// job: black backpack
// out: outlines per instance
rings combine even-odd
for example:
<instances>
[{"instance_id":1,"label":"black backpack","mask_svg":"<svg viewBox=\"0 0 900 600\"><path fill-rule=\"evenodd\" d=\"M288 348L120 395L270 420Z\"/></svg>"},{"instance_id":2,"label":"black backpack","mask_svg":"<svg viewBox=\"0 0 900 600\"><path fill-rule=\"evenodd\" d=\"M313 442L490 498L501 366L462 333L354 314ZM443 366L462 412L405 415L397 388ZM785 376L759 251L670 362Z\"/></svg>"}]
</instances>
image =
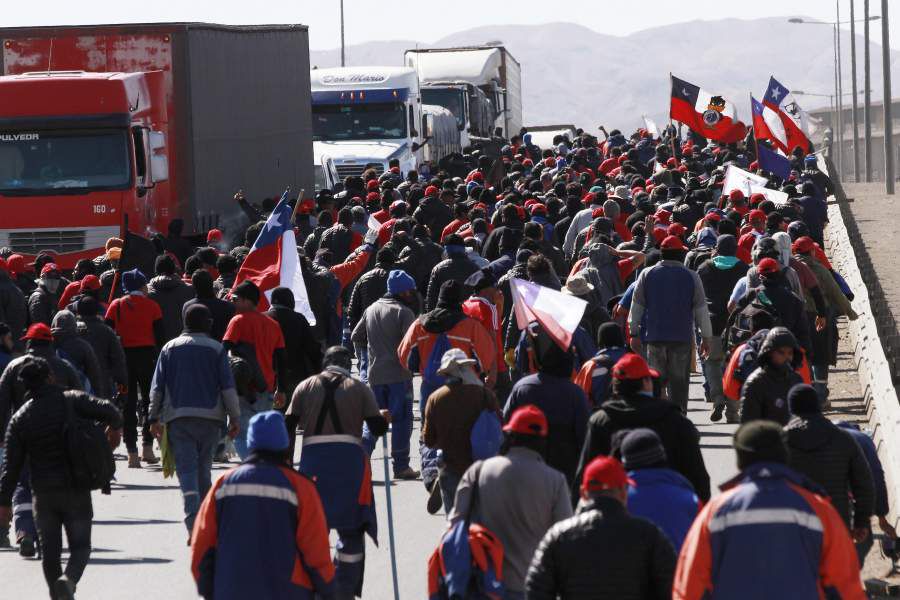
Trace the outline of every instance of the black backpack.
<instances>
[{"instance_id":1,"label":"black backpack","mask_svg":"<svg viewBox=\"0 0 900 600\"><path fill-rule=\"evenodd\" d=\"M751 318L756 314L762 312L769 314L773 321L773 327L782 325L782 321L776 309L765 297L751 290L752 297L746 305L733 311L722 334L722 346L727 360L735 348L744 343L753 335L751 324Z\"/></svg>"},{"instance_id":2,"label":"black backpack","mask_svg":"<svg viewBox=\"0 0 900 600\"><path fill-rule=\"evenodd\" d=\"M77 489L102 489L108 494L109 485L115 473L115 462L103 426L94 421L79 417L74 411L74 396L80 392L65 391L64 396L66 407L66 419L63 429L64 443L68 459L72 486Z\"/></svg>"}]
</instances>

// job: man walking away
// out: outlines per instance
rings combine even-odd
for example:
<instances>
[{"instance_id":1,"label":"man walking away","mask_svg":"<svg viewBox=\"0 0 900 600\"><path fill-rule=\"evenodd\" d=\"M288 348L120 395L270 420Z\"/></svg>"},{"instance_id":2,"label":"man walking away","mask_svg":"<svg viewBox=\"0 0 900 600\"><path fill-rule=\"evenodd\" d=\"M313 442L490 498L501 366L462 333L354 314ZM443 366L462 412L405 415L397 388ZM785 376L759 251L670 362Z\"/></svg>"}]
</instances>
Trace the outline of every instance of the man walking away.
<instances>
[{"instance_id":1,"label":"man walking away","mask_svg":"<svg viewBox=\"0 0 900 600\"><path fill-rule=\"evenodd\" d=\"M147 279L141 271L136 269L122 273L122 287L126 295L113 301L108 308L105 317L106 321L118 334L125 352L128 375L128 390L124 413L125 426L124 439L128 453L128 468L141 468L141 462L137 450L138 409L143 417L142 435L143 445L143 460L149 464L155 464L160 460L153 454L153 439L149 430L149 422L146 416L149 407L150 387L158 350L162 346L163 334L161 309L157 303L147 297ZM138 406L139 392L141 400L140 410Z\"/></svg>"},{"instance_id":2,"label":"man walking away","mask_svg":"<svg viewBox=\"0 0 900 600\"><path fill-rule=\"evenodd\" d=\"M331 598L334 575L323 508L313 482L291 470L288 454L289 440L283 416L275 410L256 414L251 420L247 437L250 454L241 466L226 472L205 495L193 529L191 555L191 569L200 595L206 600L238 600L260 596L263 589L270 598Z\"/></svg>"},{"instance_id":3,"label":"man walking away","mask_svg":"<svg viewBox=\"0 0 900 600\"><path fill-rule=\"evenodd\" d=\"M168 255L162 255L155 258L155 275L148 284L148 297L159 304L163 317L163 337L162 342L166 343L181 334L183 328L182 311L184 304L194 297L194 290L177 276L175 263L172 257Z\"/></svg>"},{"instance_id":4,"label":"man walking away","mask_svg":"<svg viewBox=\"0 0 900 600\"><path fill-rule=\"evenodd\" d=\"M92 348L97 358L103 380L103 385L108 392L107 398L113 399L127 389L128 377L125 355L120 340L113 330L103 321L100 315L101 306L97 300L90 296L84 296L77 301L76 306L79 322L78 333Z\"/></svg>"},{"instance_id":5,"label":"man walking away","mask_svg":"<svg viewBox=\"0 0 900 600\"><path fill-rule=\"evenodd\" d=\"M710 600L771 597L774 591L779 598L811 598L832 597L844 600L862 600L866 598L860 578L860 569L850 536L838 513L818 486L787 466L788 452L781 426L769 421L755 421L741 426L733 436L740 474L721 487L724 492L706 504L691 527L680 554L672 592L673 600Z\"/></svg>"},{"instance_id":6,"label":"man walking away","mask_svg":"<svg viewBox=\"0 0 900 600\"><path fill-rule=\"evenodd\" d=\"M387 282L387 294L367 308L351 335L354 346L366 346L368 358L368 383L371 387L379 408L389 410L392 424L391 445L394 479L416 479L420 474L410 467L410 443L413 427L413 400L412 373L400 363L396 351L405 333L416 319L410 305L416 302L415 280L402 270L391 270ZM376 437L364 426L362 439L368 455L374 450Z\"/></svg>"},{"instance_id":7,"label":"man walking away","mask_svg":"<svg viewBox=\"0 0 900 600\"><path fill-rule=\"evenodd\" d=\"M700 353L704 359L708 353L713 333L703 285L698 275L683 265L686 249L680 238L669 236L661 243L662 261L640 273L635 286L629 318L632 348L636 350L640 347L640 331L643 323L647 345L648 364L660 372L660 380L665 396L685 413L687 409L690 370L695 329L699 330L701 338Z\"/></svg>"},{"instance_id":8,"label":"man walking away","mask_svg":"<svg viewBox=\"0 0 900 600\"><path fill-rule=\"evenodd\" d=\"M647 519L661 528L678 553L699 509L699 500L690 482L680 474L667 466L665 450L658 435L650 429L638 428L625 435L621 447L622 461L635 485L630 485L628 491L628 507L630 514Z\"/></svg>"},{"instance_id":9,"label":"man walking away","mask_svg":"<svg viewBox=\"0 0 900 600\"><path fill-rule=\"evenodd\" d=\"M0 526L8 525L11 515L11 503L13 492L24 468L29 468L36 522L42 549L42 569L53 599L74 599L74 591L90 558L92 508L90 490L72 485L64 428L69 420L68 411L81 418L105 423L111 448L117 446L121 435L122 416L111 403L78 391L65 391L56 384L50 364L40 357L27 357L17 373L30 399L11 419L5 438L6 453L0 474ZM61 566L62 528L66 531L69 556L64 574Z\"/></svg>"},{"instance_id":10,"label":"man walking away","mask_svg":"<svg viewBox=\"0 0 900 600\"><path fill-rule=\"evenodd\" d=\"M375 436L385 435L390 411L378 409L373 393L367 385L351 377L352 354L342 346L333 346L326 351L323 361L324 370L301 383L294 392L287 414L287 428L292 439L298 425L303 431L303 447L299 468L300 472L315 481L325 512L328 528L337 530L335 561L336 592L340 599L362 595L366 532L376 541L377 524L372 489L370 460L362 446L361 436L364 422Z\"/></svg>"},{"instance_id":11,"label":"man walking away","mask_svg":"<svg viewBox=\"0 0 900 600\"><path fill-rule=\"evenodd\" d=\"M211 487L211 469L214 454L227 413L229 424L229 435L233 438L238 432L240 416L238 399L227 355L222 345L209 337L212 321L211 312L204 305L194 305L185 312L185 332L164 346L157 361L150 393L151 400L149 419L153 435L160 440L163 434L162 424L166 426L167 439L175 457L175 467L184 501L185 523L190 534L201 500Z\"/></svg>"},{"instance_id":12,"label":"man walking away","mask_svg":"<svg viewBox=\"0 0 900 600\"><path fill-rule=\"evenodd\" d=\"M671 544L661 530L647 520L630 516L626 508L628 501L628 486L632 483L620 462L614 458L603 456L594 459L585 470L577 514L553 526L544 537L536 551L527 576L526 588L528 600L553 600L557 598L603 600L662 600L670 598L676 556Z\"/></svg>"},{"instance_id":13,"label":"man walking away","mask_svg":"<svg viewBox=\"0 0 900 600\"><path fill-rule=\"evenodd\" d=\"M803 382L801 377L794 369L801 361L801 351L793 334L784 327L773 327L767 334L760 348L757 360L759 365L747 378L741 389L740 410L740 418L742 423L758 419L768 419L784 425L791 419L787 400L789 392L794 385Z\"/></svg>"},{"instance_id":14,"label":"man walking away","mask_svg":"<svg viewBox=\"0 0 900 600\"><path fill-rule=\"evenodd\" d=\"M477 512L478 522L496 535L502 543L504 551L503 572L507 600L525 599L525 580L530 562L541 539L553 524L572 515L572 507L565 476L545 463L548 427L546 416L535 405L528 405L515 412L503 429L507 434L500 455L475 464L466 471L458 487L454 506L448 518L452 523L469 515L473 486L477 484L479 489Z\"/></svg>"},{"instance_id":15,"label":"man walking away","mask_svg":"<svg viewBox=\"0 0 900 600\"><path fill-rule=\"evenodd\" d=\"M234 304L217 297L212 276L206 269L199 269L192 274L191 280L196 298L186 301L182 308L182 316L189 306L196 304L202 304L210 310L213 321L210 337L217 341L222 342L228 324L235 313Z\"/></svg>"},{"instance_id":16,"label":"man walking away","mask_svg":"<svg viewBox=\"0 0 900 600\"><path fill-rule=\"evenodd\" d=\"M266 314L278 323L281 329L285 345L286 386L285 393L289 396L300 382L321 371L322 347L314 337L307 318L295 310L295 299L291 288L279 287L273 290L271 296L271 306Z\"/></svg>"},{"instance_id":17,"label":"man walking away","mask_svg":"<svg viewBox=\"0 0 900 600\"><path fill-rule=\"evenodd\" d=\"M836 425L822 415L819 395L811 385L799 384L790 389L787 397L790 410L793 416L785 428L786 441L789 451L788 466L808 477L823 488L837 511L850 531L855 543L860 544L870 535L870 523L874 508L875 491L871 471L863 453L851 434Z\"/></svg>"}]
</instances>

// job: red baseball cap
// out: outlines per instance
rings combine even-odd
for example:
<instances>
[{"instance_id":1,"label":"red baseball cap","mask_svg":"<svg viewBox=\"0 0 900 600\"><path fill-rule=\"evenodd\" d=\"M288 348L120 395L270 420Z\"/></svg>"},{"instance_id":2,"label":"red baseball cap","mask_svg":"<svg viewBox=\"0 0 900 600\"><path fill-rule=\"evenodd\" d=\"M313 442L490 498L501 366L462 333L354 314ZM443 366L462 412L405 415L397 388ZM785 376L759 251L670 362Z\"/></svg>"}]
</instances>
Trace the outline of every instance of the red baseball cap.
<instances>
[{"instance_id":1,"label":"red baseball cap","mask_svg":"<svg viewBox=\"0 0 900 600\"><path fill-rule=\"evenodd\" d=\"M757 264L757 270L759 274L771 274L775 273L780 272L781 268L779 264L775 259L771 258L764 258Z\"/></svg>"},{"instance_id":2,"label":"red baseball cap","mask_svg":"<svg viewBox=\"0 0 900 600\"><path fill-rule=\"evenodd\" d=\"M474 181L483 182L484 180L484 175L480 171L476 171L476 172L472 174L472 180Z\"/></svg>"},{"instance_id":3,"label":"red baseball cap","mask_svg":"<svg viewBox=\"0 0 900 600\"><path fill-rule=\"evenodd\" d=\"M753 221L760 220L765 221L767 218L765 212L759 209L753 209L748 214L748 221Z\"/></svg>"},{"instance_id":4,"label":"red baseball cap","mask_svg":"<svg viewBox=\"0 0 900 600\"><path fill-rule=\"evenodd\" d=\"M676 168L677 164L677 162L675 158L669 158L666 162L666 167L671 168Z\"/></svg>"},{"instance_id":5,"label":"red baseball cap","mask_svg":"<svg viewBox=\"0 0 900 600\"><path fill-rule=\"evenodd\" d=\"M425 197L437 195L439 193L439 189L435 186L431 185L426 187L424 194Z\"/></svg>"},{"instance_id":6,"label":"red baseball cap","mask_svg":"<svg viewBox=\"0 0 900 600\"><path fill-rule=\"evenodd\" d=\"M369 191L377 190L379 186L378 181L374 179L370 179L366 184L366 190Z\"/></svg>"},{"instance_id":7,"label":"red baseball cap","mask_svg":"<svg viewBox=\"0 0 900 600\"><path fill-rule=\"evenodd\" d=\"M544 437L548 435L548 423L545 415L536 405L527 405L516 410L512 415L508 423L502 427L505 432Z\"/></svg>"},{"instance_id":8,"label":"red baseball cap","mask_svg":"<svg viewBox=\"0 0 900 600\"><path fill-rule=\"evenodd\" d=\"M81 280L80 285L80 291L83 292L87 290L96 290L101 288L101 283L98 277L92 274L88 274Z\"/></svg>"},{"instance_id":9,"label":"red baseball cap","mask_svg":"<svg viewBox=\"0 0 900 600\"><path fill-rule=\"evenodd\" d=\"M803 236L794 241L792 245L792 251L796 253L800 253L805 254L810 252L813 248L815 244L811 237L807 236Z\"/></svg>"},{"instance_id":10,"label":"red baseball cap","mask_svg":"<svg viewBox=\"0 0 900 600\"><path fill-rule=\"evenodd\" d=\"M381 195L376 192L368 192L366 196L366 200L367 202L372 201L376 201L380 200L380 196Z\"/></svg>"},{"instance_id":11,"label":"red baseball cap","mask_svg":"<svg viewBox=\"0 0 900 600\"><path fill-rule=\"evenodd\" d=\"M713 211L713 212L708 213L705 217L705 221L709 223L714 222L720 222L722 217L719 213Z\"/></svg>"},{"instance_id":12,"label":"red baseball cap","mask_svg":"<svg viewBox=\"0 0 900 600\"><path fill-rule=\"evenodd\" d=\"M306 199L301 201L300 207L298 209L298 213L302 215L307 214L312 214L315 209L315 201L311 199ZM359 197L355 197L354 200L359 201Z\"/></svg>"},{"instance_id":13,"label":"red baseball cap","mask_svg":"<svg viewBox=\"0 0 900 600\"><path fill-rule=\"evenodd\" d=\"M673 236L680 237L686 232L686 228L682 224L678 223L671 223L667 229L668 236Z\"/></svg>"},{"instance_id":14,"label":"red baseball cap","mask_svg":"<svg viewBox=\"0 0 900 600\"><path fill-rule=\"evenodd\" d=\"M223 234L221 230L215 228L208 231L207 238L207 243L219 242L222 240Z\"/></svg>"},{"instance_id":15,"label":"red baseball cap","mask_svg":"<svg viewBox=\"0 0 900 600\"><path fill-rule=\"evenodd\" d=\"M21 340L35 340L52 341L53 338L51 330L49 326L43 323L35 323L28 327L26 334L22 336Z\"/></svg>"},{"instance_id":16,"label":"red baseball cap","mask_svg":"<svg viewBox=\"0 0 900 600\"><path fill-rule=\"evenodd\" d=\"M669 235L661 242L660 248L664 250L685 250L687 249L682 240L678 237L674 235Z\"/></svg>"},{"instance_id":17,"label":"red baseball cap","mask_svg":"<svg viewBox=\"0 0 900 600\"><path fill-rule=\"evenodd\" d=\"M655 378L659 378L659 372L650 368L645 360L639 355L635 353L627 353L614 364L612 372L613 378L621 380L630 380L643 379L647 377Z\"/></svg>"},{"instance_id":18,"label":"red baseball cap","mask_svg":"<svg viewBox=\"0 0 900 600\"><path fill-rule=\"evenodd\" d=\"M668 224L672 214L670 211L663 209L658 209L654 215L658 222Z\"/></svg>"},{"instance_id":19,"label":"red baseball cap","mask_svg":"<svg viewBox=\"0 0 900 600\"><path fill-rule=\"evenodd\" d=\"M547 215L549 211L545 205L538 203L536 203L531 206L530 211L532 215L540 214Z\"/></svg>"},{"instance_id":20,"label":"red baseball cap","mask_svg":"<svg viewBox=\"0 0 900 600\"><path fill-rule=\"evenodd\" d=\"M634 481L628 477L624 467L620 461L613 457L601 455L593 459L587 466L584 471L581 487L581 491L594 492L621 488L635 485Z\"/></svg>"},{"instance_id":21,"label":"red baseball cap","mask_svg":"<svg viewBox=\"0 0 900 600\"><path fill-rule=\"evenodd\" d=\"M766 200L766 196L759 192L751 194L749 202L750 206L756 207L762 202Z\"/></svg>"},{"instance_id":22,"label":"red baseball cap","mask_svg":"<svg viewBox=\"0 0 900 600\"><path fill-rule=\"evenodd\" d=\"M740 189L734 189L729 192L729 200L733 201L742 200L746 197Z\"/></svg>"},{"instance_id":23,"label":"red baseball cap","mask_svg":"<svg viewBox=\"0 0 900 600\"><path fill-rule=\"evenodd\" d=\"M596 194L589 192L582 198L582 203L585 205L591 205L596 199Z\"/></svg>"},{"instance_id":24,"label":"red baseball cap","mask_svg":"<svg viewBox=\"0 0 900 600\"><path fill-rule=\"evenodd\" d=\"M595 207L592 211L591 219L592 218L593 219L604 216L604 211L603 207Z\"/></svg>"},{"instance_id":25,"label":"red baseball cap","mask_svg":"<svg viewBox=\"0 0 900 600\"><path fill-rule=\"evenodd\" d=\"M59 269L57 265L51 262L44 265L41 270L40 274L42 277L48 274L53 272L58 273Z\"/></svg>"}]
</instances>

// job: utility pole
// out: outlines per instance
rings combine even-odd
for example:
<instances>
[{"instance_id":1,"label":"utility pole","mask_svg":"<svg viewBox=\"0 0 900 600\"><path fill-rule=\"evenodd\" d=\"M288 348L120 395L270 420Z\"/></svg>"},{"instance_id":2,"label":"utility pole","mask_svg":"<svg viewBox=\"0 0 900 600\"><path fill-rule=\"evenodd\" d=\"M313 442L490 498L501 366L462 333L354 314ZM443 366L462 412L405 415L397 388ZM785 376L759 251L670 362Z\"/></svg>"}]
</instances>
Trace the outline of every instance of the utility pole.
<instances>
[{"instance_id":1,"label":"utility pole","mask_svg":"<svg viewBox=\"0 0 900 600\"><path fill-rule=\"evenodd\" d=\"M340 27L341 49L341 67L346 66L345 59L345 47L344 24L344 0L340 0Z\"/></svg>"},{"instance_id":2,"label":"utility pole","mask_svg":"<svg viewBox=\"0 0 900 600\"><path fill-rule=\"evenodd\" d=\"M841 47L840 38L841 34L840 25L840 0L836 0L835 42L836 63L837 77L838 129L839 151L838 156L840 180L843 181L844 171L843 165L844 149L843 104Z\"/></svg>"},{"instance_id":3,"label":"utility pole","mask_svg":"<svg viewBox=\"0 0 900 600\"><path fill-rule=\"evenodd\" d=\"M865 141L864 145L865 153L865 181L868 183L872 181L871 124L871 103L870 92L871 88L870 73L870 48L869 5L870 0L863 0L864 4L864 42L865 46L864 51L864 129Z\"/></svg>"},{"instance_id":4,"label":"utility pole","mask_svg":"<svg viewBox=\"0 0 900 600\"><path fill-rule=\"evenodd\" d=\"M853 146L854 182L859 183L860 179L859 143L858 118L857 84L856 63L855 24L855 0L850 0L850 22L851 44L851 67L852 89L852 104Z\"/></svg>"},{"instance_id":5,"label":"utility pole","mask_svg":"<svg viewBox=\"0 0 900 600\"><path fill-rule=\"evenodd\" d=\"M892 108L890 44L889 35L888 0L882 0L881 5L883 72L883 105L885 157L885 193L892 196L895 192L895 178L894 153L892 131Z\"/></svg>"}]
</instances>

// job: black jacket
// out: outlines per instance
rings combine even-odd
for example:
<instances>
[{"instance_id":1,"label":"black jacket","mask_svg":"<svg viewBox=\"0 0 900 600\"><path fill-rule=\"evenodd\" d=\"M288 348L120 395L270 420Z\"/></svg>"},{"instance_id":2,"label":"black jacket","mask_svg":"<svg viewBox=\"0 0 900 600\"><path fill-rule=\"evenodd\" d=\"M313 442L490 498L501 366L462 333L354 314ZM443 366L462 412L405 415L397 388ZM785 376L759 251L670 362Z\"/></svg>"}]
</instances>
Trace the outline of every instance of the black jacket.
<instances>
[{"instance_id":1,"label":"black jacket","mask_svg":"<svg viewBox=\"0 0 900 600\"><path fill-rule=\"evenodd\" d=\"M423 239L411 239L409 244L400 251L396 267L405 271L414 279L419 290L426 290L432 270L443 258L444 248L427 238Z\"/></svg>"},{"instance_id":2,"label":"black jacket","mask_svg":"<svg viewBox=\"0 0 900 600\"><path fill-rule=\"evenodd\" d=\"M766 303L771 305L778 316L781 325L787 328L796 338L801 348L811 355L812 346L808 320L806 314L804 300L794 293L787 281L783 279L775 283L767 282L758 287L750 289L738 304L738 310L760 297L762 292L767 300Z\"/></svg>"},{"instance_id":3,"label":"black jacket","mask_svg":"<svg viewBox=\"0 0 900 600\"><path fill-rule=\"evenodd\" d=\"M32 491L35 495L47 491L71 489L69 465L63 432L63 428L66 421L66 401L72 401L74 413L83 418L102 422L117 429L122 427L122 415L111 403L79 391L64 391L60 386L48 385L34 393L34 397L14 414L6 431L5 441L6 455L0 475L0 506L8 506L27 460Z\"/></svg>"},{"instance_id":4,"label":"black jacket","mask_svg":"<svg viewBox=\"0 0 900 600\"><path fill-rule=\"evenodd\" d=\"M320 372L322 356L321 345L316 341L311 332L311 328L306 318L291 308L284 306L274 305L265 313L279 323L285 342L285 347L288 388L285 393L290 397L298 384L305 379Z\"/></svg>"},{"instance_id":5,"label":"black jacket","mask_svg":"<svg viewBox=\"0 0 900 600\"><path fill-rule=\"evenodd\" d=\"M426 310L429 311L435 308L442 283L452 279L463 283L473 273L479 268L464 255L455 255L438 263L432 270L428 285L426 301Z\"/></svg>"},{"instance_id":6,"label":"black jacket","mask_svg":"<svg viewBox=\"0 0 900 600\"><path fill-rule=\"evenodd\" d=\"M413 213L413 217L418 223L428 227L432 241L437 242L439 241L444 228L454 219L450 208L437 196L429 196L424 198L420 201L419 206Z\"/></svg>"},{"instance_id":7,"label":"black jacket","mask_svg":"<svg viewBox=\"0 0 900 600\"><path fill-rule=\"evenodd\" d=\"M10 327L14 341L18 341L25 331L28 318L28 311L25 296L5 271L0 270L0 321L5 323Z\"/></svg>"},{"instance_id":8,"label":"black jacket","mask_svg":"<svg viewBox=\"0 0 900 600\"><path fill-rule=\"evenodd\" d=\"M831 502L849 528L867 526L874 511L875 490L871 471L861 449L850 433L840 428L821 414L793 417L785 428L786 439L789 450L789 466L824 488L830 498Z\"/></svg>"},{"instance_id":9,"label":"black jacket","mask_svg":"<svg viewBox=\"0 0 900 600\"><path fill-rule=\"evenodd\" d=\"M670 402L641 395L626 398L616 397L606 402L591 417L575 480L581 482L584 469L591 460L600 455L609 455L619 449L614 447L614 435L619 440L615 433L638 428L650 428L658 434L666 451L669 466L680 473L691 482L699 498L706 503L710 497L710 482L699 444L700 436L694 424L683 415L679 407Z\"/></svg>"},{"instance_id":10,"label":"black jacket","mask_svg":"<svg viewBox=\"0 0 900 600\"><path fill-rule=\"evenodd\" d=\"M107 386L109 395L105 396L98 392L101 397L111 398L114 394L115 388L114 384L127 385L127 368L123 348L117 334L98 316L80 318L82 325L78 330L83 339L88 342L94 351Z\"/></svg>"},{"instance_id":11,"label":"black jacket","mask_svg":"<svg viewBox=\"0 0 900 600\"><path fill-rule=\"evenodd\" d=\"M738 281L745 276L748 269L747 265L741 261L737 261L731 268L725 269L716 266L711 258L703 262L697 270L698 275L702 281L706 298L714 335L720 335L727 324L729 314L727 306L731 294Z\"/></svg>"},{"instance_id":12,"label":"black jacket","mask_svg":"<svg viewBox=\"0 0 900 600\"><path fill-rule=\"evenodd\" d=\"M93 347L81 337L75 316L68 310L58 312L53 321L53 343L58 355L73 365L89 382L91 391L94 395L104 398L110 398L111 391L107 379L104 375Z\"/></svg>"},{"instance_id":13,"label":"black jacket","mask_svg":"<svg viewBox=\"0 0 900 600\"><path fill-rule=\"evenodd\" d=\"M654 524L644 519L630 516L623 505L614 498L601 496L588 501L583 501L576 515L553 526L546 534L535 552L526 580L526 593L529 600L555 600L560 597L569 600L662 600L670 598L676 563L675 551L663 532Z\"/></svg>"},{"instance_id":14,"label":"black jacket","mask_svg":"<svg viewBox=\"0 0 900 600\"><path fill-rule=\"evenodd\" d=\"M352 240L353 236L352 231L342 224L335 224L323 233L319 245L319 249L327 249L331 251L333 256L333 264L339 264L344 262L351 252ZM312 254L308 258L313 259L316 255Z\"/></svg>"},{"instance_id":15,"label":"black jacket","mask_svg":"<svg viewBox=\"0 0 900 600\"><path fill-rule=\"evenodd\" d=\"M29 324L42 323L50 326L52 320L58 309L59 294L64 287L62 279L56 293L49 292L43 285L39 285L31 294L27 300Z\"/></svg>"},{"instance_id":16,"label":"black jacket","mask_svg":"<svg viewBox=\"0 0 900 600\"><path fill-rule=\"evenodd\" d=\"M790 414L787 402L787 395L791 387L802 382L801 376L795 372L793 365L787 364L780 367L774 366L768 358L775 348L795 344L795 361L799 355L799 347L796 347L794 339L784 327L774 327L767 335L761 346L757 360L759 365L748 377L741 389L740 408L740 419L742 423L758 419L769 419L785 426L790 418Z\"/></svg>"},{"instance_id":17,"label":"black jacket","mask_svg":"<svg viewBox=\"0 0 900 600\"><path fill-rule=\"evenodd\" d=\"M385 294L387 290L387 277L393 266L376 264L374 268L360 277L354 286L349 305L349 311L350 329L352 330L359 321L367 308Z\"/></svg>"},{"instance_id":18,"label":"black jacket","mask_svg":"<svg viewBox=\"0 0 900 600\"><path fill-rule=\"evenodd\" d=\"M161 342L164 344L180 335L183 330L182 312L185 303L194 297L193 287L188 285L178 278L173 276L157 276L152 279L148 285L148 297L157 302L162 312L163 329Z\"/></svg>"},{"instance_id":19,"label":"black jacket","mask_svg":"<svg viewBox=\"0 0 900 600\"><path fill-rule=\"evenodd\" d=\"M208 298L194 298L189 300L183 305L182 312L182 316L189 306L196 304L201 304L207 307L211 313L213 321L209 336L221 343L229 322L236 312L233 304L225 300L213 297Z\"/></svg>"},{"instance_id":20,"label":"black jacket","mask_svg":"<svg viewBox=\"0 0 900 600\"><path fill-rule=\"evenodd\" d=\"M29 399L26 395L26 391L18 376L20 370L28 355L41 357L48 361L57 385L68 390L82 390L82 381L75 369L70 363L58 357L54 348L48 344L38 346L32 346L26 355L12 360L0 375L0 432L5 432L11 416Z\"/></svg>"}]
</instances>

